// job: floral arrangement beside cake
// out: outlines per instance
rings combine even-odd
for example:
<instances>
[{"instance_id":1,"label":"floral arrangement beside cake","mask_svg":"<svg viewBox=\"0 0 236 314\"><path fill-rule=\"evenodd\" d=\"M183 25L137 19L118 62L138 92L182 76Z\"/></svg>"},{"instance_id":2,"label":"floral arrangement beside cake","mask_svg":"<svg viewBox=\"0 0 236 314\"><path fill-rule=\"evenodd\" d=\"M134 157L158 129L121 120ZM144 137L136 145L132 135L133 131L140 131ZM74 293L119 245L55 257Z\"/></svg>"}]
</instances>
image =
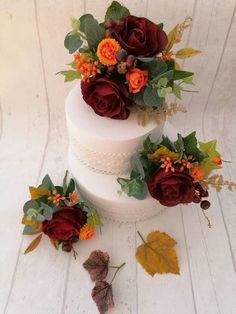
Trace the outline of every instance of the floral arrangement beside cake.
<instances>
[{"instance_id":1,"label":"floral arrangement beside cake","mask_svg":"<svg viewBox=\"0 0 236 314\"><path fill-rule=\"evenodd\" d=\"M188 71L181 71L176 59L183 59L197 55L201 51L190 48L183 48L174 53L172 49L174 44L180 42L185 28L189 26L191 18L187 17L183 23L177 24L171 32L167 35L163 28L163 23L156 24L145 17L138 17L130 14L129 10L114 0L105 14L105 21L100 23L90 14L86 14L77 19L71 18L72 30L66 36L64 43L69 52L74 55L74 59L70 64L71 70L58 72L65 76L65 82L71 81L75 79L81 79L81 89L84 101L93 109L96 114L114 119L127 119L132 111L142 112L151 115L159 114L169 109L165 102L165 97L169 94L173 94L181 100L181 93L185 90L183 84L192 84L193 73ZM182 109L175 106L174 111Z\"/></svg>"}]
</instances>

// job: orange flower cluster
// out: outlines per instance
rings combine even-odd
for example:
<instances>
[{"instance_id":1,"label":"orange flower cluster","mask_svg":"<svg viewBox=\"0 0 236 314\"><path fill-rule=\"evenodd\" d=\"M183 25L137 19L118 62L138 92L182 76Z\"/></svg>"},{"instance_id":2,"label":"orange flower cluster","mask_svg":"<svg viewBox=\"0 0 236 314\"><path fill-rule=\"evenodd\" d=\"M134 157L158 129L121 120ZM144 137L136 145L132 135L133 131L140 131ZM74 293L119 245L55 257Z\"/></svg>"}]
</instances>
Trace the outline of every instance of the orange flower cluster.
<instances>
[{"instance_id":1,"label":"orange flower cluster","mask_svg":"<svg viewBox=\"0 0 236 314\"><path fill-rule=\"evenodd\" d=\"M181 164L180 169L180 171L184 171L184 168L190 169L194 166L189 162L190 159L191 161L193 157L190 155L189 157L188 155L188 160L182 159L183 160L179 161L179 164Z\"/></svg>"},{"instance_id":2,"label":"orange flower cluster","mask_svg":"<svg viewBox=\"0 0 236 314\"><path fill-rule=\"evenodd\" d=\"M65 199L65 197L63 197L58 193L56 192L58 191L53 191L53 196L49 196L48 198L49 202L50 200L54 205L59 206L60 202L60 200L64 201Z\"/></svg>"},{"instance_id":3,"label":"orange flower cluster","mask_svg":"<svg viewBox=\"0 0 236 314\"><path fill-rule=\"evenodd\" d=\"M170 157L162 157L160 160L162 163L160 167L162 168L166 168L165 169L166 174L170 169L173 172L175 172L175 170L173 166L172 167L172 163Z\"/></svg>"},{"instance_id":4,"label":"orange flower cluster","mask_svg":"<svg viewBox=\"0 0 236 314\"><path fill-rule=\"evenodd\" d=\"M198 182L202 180L204 176L204 172L202 168L198 165L194 166L190 169L190 174L191 176L194 180L194 182Z\"/></svg>"},{"instance_id":5,"label":"orange flower cluster","mask_svg":"<svg viewBox=\"0 0 236 314\"><path fill-rule=\"evenodd\" d=\"M78 194L75 190L73 193L69 193L69 197L68 195L69 201L68 206L70 207L77 203L78 198Z\"/></svg>"},{"instance_id":6,"label":"orange flower cluster","mask_svg":"<svg viewBox=\"0 0 236 314\"><path fill-rule=\"evenodd\" d=\"M85 224L81 229L79 235L79 239L82 240L87 240L93 237L95 233L95 227L91 226L92 225Z\"/></svg>"},{"instance_id":7,"label":"orange flower cluster","mask_svg":"<svg viewBox=\"0 0 236 314\"><path fill-rule=\"evenodd\" d=\"M105 38L107 39L103 39L99 44L97 48L97 55L101 63L107 66L114 65L118 62L117 61L115 57L115 53L121 48L118 42L114 39L110 38Z\"/></svg>"},{"instance_id":8,"label":"orange flower cluster","mask_svg":"<svg viewBox=\"0 0 236 314\"><path fill-rule=\"evenodd\" d=\"M98 66L98 62L96 61L94 61L85 54L81 54L78 52L74 54L75 67L77 72L81 73L83 81L84 80L86 80L96 75L97 74L101 73L100 69L96 66Z\"/></svg>"}]
</instances>

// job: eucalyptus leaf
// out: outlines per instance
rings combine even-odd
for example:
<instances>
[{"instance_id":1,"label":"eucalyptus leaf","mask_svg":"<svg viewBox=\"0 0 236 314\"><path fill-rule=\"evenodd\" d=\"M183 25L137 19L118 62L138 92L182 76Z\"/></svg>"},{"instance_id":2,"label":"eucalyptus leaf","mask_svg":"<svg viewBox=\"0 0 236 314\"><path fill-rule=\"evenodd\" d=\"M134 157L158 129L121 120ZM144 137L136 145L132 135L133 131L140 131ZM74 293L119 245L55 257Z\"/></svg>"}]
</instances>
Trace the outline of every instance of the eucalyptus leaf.
<instances>
[{"instance_id":1,"label":"eucalyptus leaf","mask_svg":"<svg viewBox=\"0 0 236 314\"><path fill-rule=\"evenodd\" d=\"M172 91L175 96L179 99L181 100L181 95L182 87L174 83L173 86Z\"/></svg>"},{"instance_id":2,"label":"eucalyptus leaf","mask_svg":"<svg viewBox=\"0 0 236 314\"><path fill-rule=\"evenodd\" d=\"M83 41L80 36L78 32L71 32L67 34L64 40L64 47L68 49L70 54L74 53L76 51L82 46L83 42Z\"/></svg>"},{"instance_id":3,"label":"eucalyptus leaf","mask_svg":"<svg viewBox=\"0 0 236 314\"><path fill-rule=\"evenodd\" d=\"M149 75L149 78L153 78L161 74L166 72L168 68L166 63L163 61L159 59L154 59L154 60L147 62L143 63L140 67L141 70L147 70Z\"/></svg>"},{"instance_id":4,"label":"eucalyptus leaf","mask_svg":"<svg viewBox=\"0 0 236 314\"><path fill-rule=\"evenodd\" d=\"M80 19L81 23L80 28L84 33L86 37L88 44L89 48L96 48L100 41L104 39L104 35L105 31L103 26L99 25L98 21L90 14L87 14L82 17L81 16L82 22Z\"/></svg>"},{"instance_id":5,"label":"eucalyptus leaf","mask_svg":"<svg viewBox=\"0 0 236 314\"><path fill-rule=\"evenodd\" d=\"M142 166L142 164L139 159L139 154L134 154L131 158L130 162L131 166L131 170L137 173L141 178L145 178L145 174L144 170Z\"/></svg>"},{"instance_id":6,"label":"eucalyptus leaf","mask_svg":"<svg viewBox=\"0 0 236 314\"><path fill-rule=\"evenodd\" d=\"M48 174L43 178L41 185L38 187L46 187L48 190L53 191L55 190L55 187L51 179Z\"/></svg>"},{"instance_id":7,"label":"eucalyptus leaf","mask_svg":"<svg viewBox=\"0 0 236 314\"><path fill-rule=\"evenodd\" d=\"M157 90L151 87L147 87L144 92L143 97L144 102L146 106L158 107L162 105L164 101L164 98L160 97L157 92Z\"/></svg>"},{"instance_id":8,"label":"eucalyptus leaf","mask_svg":"<svg viewBox=\"0 0 236 314\"><path fill-rule=\"evenodd\" d=\"M44 203L41 203L41 207L43 208L43 215L46 220L51 220L53 215L53 209L51 207Z\"/></svg>"},{"instance_id":9,"label":"eucalyptus leaf","mask_svg":"<svg viewBox=\"0 0 236 314\"><path fill-rule=\"evenodd\" d=\"M139 106L145 106L144 100L143 96L145 91L147 87L143 87L138 93L132 94L132 98L133 102Z\"/></svg>"},{"instance_id":10,"label":"eucalyptus leaf","mask_svg":"<svg viewBox=\"0 0 236 314\"><path fill-rule=\"evenodd\" d=\"M145 199L145 198L147 195L147 187L146 182L141 179L142 178L129 179L121 178L116 179L121 186L122 191L126 193L127 195L131 197L132 196L138 199Z\"/></svg>"},{"instance_id":11,"label":"eucalyptus leaf","mask_svg":"<svg viewBox=\"0 0 236 314\"><path fill-rule=\"evenodd\" d=\"M186 71L178 70L174 70L173 80L176 81L174 80L178 80L186 78L195 75L193 74L195 73Z\"/></svg>"},{"instance_id":12,"label":"eucalyptus leaf","mask_svg":"<svg viewBox=\"0 0 236 314\"><path fill-rule=\"evenodd\" d=\"M118 2L114 0L108 8L105 15L105 21L114 20L118 20L126 16L130 15L130 13L128 9L124 6L123 6Z\"/></svg>"},{"instance_id":13,"label":"eucalyptus leaf","mask_svg":"<svg viewBox=\"0 0 236 314\"><path fill-rule=\"evenodd\" d=\"M24 205L23 210L25 214L26 214L29 209L39 209L39 205L38 202L31 200L27 201Z\"/></svg>"}]
</instances>

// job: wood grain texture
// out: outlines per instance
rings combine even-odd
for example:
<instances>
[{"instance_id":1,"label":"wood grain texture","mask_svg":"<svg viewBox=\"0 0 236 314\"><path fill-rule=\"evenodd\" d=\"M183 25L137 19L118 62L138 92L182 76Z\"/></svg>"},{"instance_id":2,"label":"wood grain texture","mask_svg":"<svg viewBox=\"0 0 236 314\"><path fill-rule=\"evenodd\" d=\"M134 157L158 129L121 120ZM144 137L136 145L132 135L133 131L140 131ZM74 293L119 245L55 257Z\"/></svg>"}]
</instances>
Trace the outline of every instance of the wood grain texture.
<instances>
[{"instance_id":1,"label":"wood grain texture","mask_svg":"<svg viewBox=\"0 0 236 314\"><path fill-rule=\"evenodd\" d=\"M64 84L63 79L54 73L65 68L71 58L63 47L64 34L70 30L69 21L70 16L78 16L90 11L99 20L103 19L106 7L111 3L107 0L31 0L11 1L1 0L0 5L0 171L1 208L0 235L2 240L0 259L0 312L10 314L21 313L54 314L61 313L96 314L97 310L90 297L90 292L93 286L82 264L93 249L101 249L109 253L112 264L126 263L114 282L113 290L116 307L109 313L136 314L236 314L236 308L236 215L235 211L236 195L225 190L218 194L212 190L209 216L213 226L210 230L198 206L180 206L168 209L153 219L133 224L120 224L104 220L105 224L101 234L88 242L81 242L77 247L79 255L77 260L53 249L45 237L37 250L27 256L23 256L24 249L30 241L29 237L22 238L20 221L22 213L21 208L28 195L27 185L36 185L46 173L50 173L55 181L59 183L67 166L66 152L68 143L64 115L64 103L66 95L73 84ZM185 133L195 129L202 140L217 138L224 160L236 161L236 113L235 109L236 91L236 28L235 1L201 0L186 0L176 1L126 0L122 3L128 6L133 14L145 16L158 22L164 22L167 32L187 15L193 16L192 27L186 31L183 42L175 48L190 46L204 51L201 56L183 62L183 68L194 70L197 94L185 93L182 102L188 109L188 113L175 115L171 121L179 131ZM176 239L181 275L166 275L149 277L135 261L135 249L140 244L137 229L145 236L151 231L157 229L167 232ZM236 167L235 162L224 164L223 175L235 181Z\"/></svg>"}]
</instances>

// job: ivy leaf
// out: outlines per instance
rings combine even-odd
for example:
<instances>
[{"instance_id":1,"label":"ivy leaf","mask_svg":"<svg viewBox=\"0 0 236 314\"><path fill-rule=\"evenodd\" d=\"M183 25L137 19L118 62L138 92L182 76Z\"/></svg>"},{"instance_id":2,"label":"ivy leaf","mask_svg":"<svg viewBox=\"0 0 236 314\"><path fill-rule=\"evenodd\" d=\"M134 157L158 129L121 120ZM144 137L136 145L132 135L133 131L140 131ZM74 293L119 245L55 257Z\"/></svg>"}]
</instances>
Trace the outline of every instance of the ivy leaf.
<instances>
[{"instance_id":1,"label":"ivy leaf","mask_svg":"<svg viewBox=\"0 0 236 314\"><path fill-rule=\"evenodd\" d=\"M105 15L105 21L112 20L118 20L129 15L130 15L130 13L128 9L124 6L123 6L118 2L114 0L108 8Z\"/></svg>"},{"instance_id":2,"label":"ivy leaf","mask_svg":"<svg viewBox=\"0 0 236 314\"><path fill-rule=\"evenodd\" d=\"M176 81L174 80L178 80L186 78L195 75L193 74L195 73L186 71L178 70L174 70L173 80Z\"/></svg>"},{"instance_id":3,"label":"ivy leaf","mask_svg":"<svg viewBox=\"0 0 236 314\"><path fill-rule=\"evenodd\" d=\"M173 143L169 138L168 136L164 136L163 134L162 139L162 140L160 144L158 145L163 146L167 147L170 151L175 151L175 147Z\"/></svg>"},{"instance_id":4,"label":"ivy leaf","mask_svg":"<svg viewBox=\"0 0 236 314\"><path fill-rule=\"evenodd\" d=\"M180 86L174 83L173 86L172 91L175 96L179 99L181 100L181 92L183 88Z\"/></svg>"},{"instance_id":5,"label":"ivy leaf","mask_svg":"<svg viewBox=\"0 0 236 314\"><path fill-rule=\"evenodd\" d=\"M50 195L50 191L46 188L42 187L38 187L38 188L30 186L29 189L31 196L31 200L36 200L44 196L48 196Z\"/></svg>"},{"instance_id":6,"label":"ivy leaf","mask_svg":"<svg viewBox=\"0 0 236 314\"><path fill-rule=\"evenodd\" d=\"M122 191L126 193L127 195L131 197L132 196L140 200L145 199L145 198L147 195L147 186L145 181L144 181L139 177L131 179L121 178L120 177L116 179L121 186Z\"/></svg>"},{"instance_id":7,"label":"ivy leaf","mask_svg":"<svg viewBox=\"0 0 236 314\"><path fill-rule=\"evenodd\" d=\"M113 294L112 289L112 285L105 281L96 281L95 284L95 286L92 291L92 297L97 306L98 309L100 314L104 314L110 309L114 307Z\"/></svg>"},{"instance_id":8,"label":"ivy leaf","mask_svg":"<svg viewBox=\"0 0 236 314\"><path fill-rule=\"evenodd\" d=\"M44 203L41 203L41 207L43 208L43 215L46 220L51 220L53 215L53 209L51 207Z\"/></svg>"},{"instance_id":9,"label":"ivy leaf","mask_svg":"<svg viewBox=\"0 0 236 314\"><path fill-rule=\"evenodd\" d=\"M41 185L38 187L44 187L51 191L54 191L55 189L55 187L49 175L47 174L43 179Z\"/></svg>"},{"instance_id":10,"label":"ivy leaf","mask_svg":"<svg viewBox=\"0 0 236 314\"><path fill-rule=\"evenodd\" d=\"M158 107L161 106L164 101L164 98L163 98L158 95L157 90L151 87L147 87L144 92L143 97L144 102L146 106Z\"/></svg>"},{"instance_id":11,"label":"ivy leaf","mask_svg":"<svg viewBox=\"0 0 236 314\"><path fill-rule=\"evenodd\" d=\"M80 28L84 33L86 37L88 44L89 48L96 48L101 40L104 39L104 33L105 31L103 26L99 25L98 21L90 14L87 14L80 18L83 20L80 20L81 22Z\"/></svg>"},{"instance_id":12,"label":"ivy leaf","mask_svg":"<svg viewBox=\"0 0 236 314\"><path fill-rule=\"evenodd\" d=\"M175 53L176 58L183 59L184 59L198 55L202 51L191 48L183 48L179 50Z\"/></svg>"},{"instance_id":13,"label":"ivy leaf","mask_svg":"<svg viewBox=\"0 0 236 314\"><path fill-rule=\"evenodd\" d=\"M181 159L185 150L184 146L184 142L182 137L179 133L177 136L178 136L177 140L174 143L174 145L176 149L180 154L179 160L180 159Z\"/></svg>"},{"instance_id":14,"label":"ivy leaf","mask_svg":"<svg viewBox=\"0 0 236 314\"><path fill-rule=\"evenodd\" d=\"M26 254L34 250L39 244L42 238L42 234L41 234L37 236L30 244L25 251L24 254Z\"/></svg>"},{"instance_id":15,"label":"ivy leaf","mask_svg":"<svg viewBox=\"0 0 236 314\"><path fill-rule=\"evenodd\" d=\"M101 220L101 218L97 211L93 211L95 212L90 212L92 213L88 216L87 220L87 224L93 227L97 225L98 226L102 226L103 224Z\"/></svg>"},{"instance_id":16,"label":"ivy leaf","mask_svg":"<svg viewBox=\"0 0 236 314\"><path fill-rule=\"evenodd\" d=\"M138 247L136 251L136 259L141 265L147 273L153 276L157 273L161 274L168 273L179 274L179 269L177 257L176 252L173 248L177 242L167 234L163 232L158 231L154 231L149 233L146 240L143 239L140 233L139 234L143 242L143 244Z\"/></svg>"},{"instance_id":17,"label":"ivy leaf","mask_svg":"<svg viewBox=\"0 0 236 314\"><path fill-rule=\"evenodd\" d=\"M76 51L82 46L83 42L83 41L80 36L78 32L71 32L67 34L64 40L64 45L66 49L68 49L70 54L74 53Z\"/></svg>"},{"instance_id":18,"label":"ivy leaf","mask_svg":"<svg viewBox=\"0 0 236 314\"><path fill-rule=\"evenodd\" d=\"M103 252L99 250L98 250L91 252L91 253L89 257L83 264L83 266L88 272L92 281L101 280L105 279L107 275L108 272L109 256L106 252Z\"/></svg>"},{"instance_id":19,"label":"ivy leaf","mask_svg":"<svg viewBox=\"0 0 236 314\"><path fill-rule=\"evenodd\" d=\"M216 149L216 144L217 144L216 140L213 140L206 143L200 142L199 141L199 146L200 150L207 154L207 157L202 160L200 164L200 165L204 172L205 176L209 175L210 172L215 169L220 169L221 167L221 165L216 163L213 159L218 158L220 161L220 154Z\"/></svg>"},{"instance_id":20,"label":"ivy leaf","mask_svg":"<svg viewBox=\"0 0 236 314\"><path fill-rule=\"evenodd\" d=\"M206 159L207 155L206 153L201 151L197 146L198 144L196 136L196 132L195 131L184 137L182 138L184 143L185 154L188 156L188 155L192 155L196 161L201 162L205 157Z\"/></svg>"},{"instance_id":21,"label":"ivy leaf","mask_svg":"<svg viewBox=\"0 0 236 314\"><path fill-rule=\"evenodd\" d=\"M143 143L143 149L141 153L145 155L154 153L156 150L158 146L157 144L151 141L150 136L148 136Z\"/></svg>"},{"instance_id":22,"label":"ivy leaf","mask_svg":"<svg viewBox=\"0 0 236 314\"><path fill-rule=\"evenodd\" d=\"M64 82L68 82L72 81L76 79L81 79L81 73L78 72L73 70L64 70L66 71L61 71L56 74L62 74L64 77Z\"/></svg>"}]
</instances>

